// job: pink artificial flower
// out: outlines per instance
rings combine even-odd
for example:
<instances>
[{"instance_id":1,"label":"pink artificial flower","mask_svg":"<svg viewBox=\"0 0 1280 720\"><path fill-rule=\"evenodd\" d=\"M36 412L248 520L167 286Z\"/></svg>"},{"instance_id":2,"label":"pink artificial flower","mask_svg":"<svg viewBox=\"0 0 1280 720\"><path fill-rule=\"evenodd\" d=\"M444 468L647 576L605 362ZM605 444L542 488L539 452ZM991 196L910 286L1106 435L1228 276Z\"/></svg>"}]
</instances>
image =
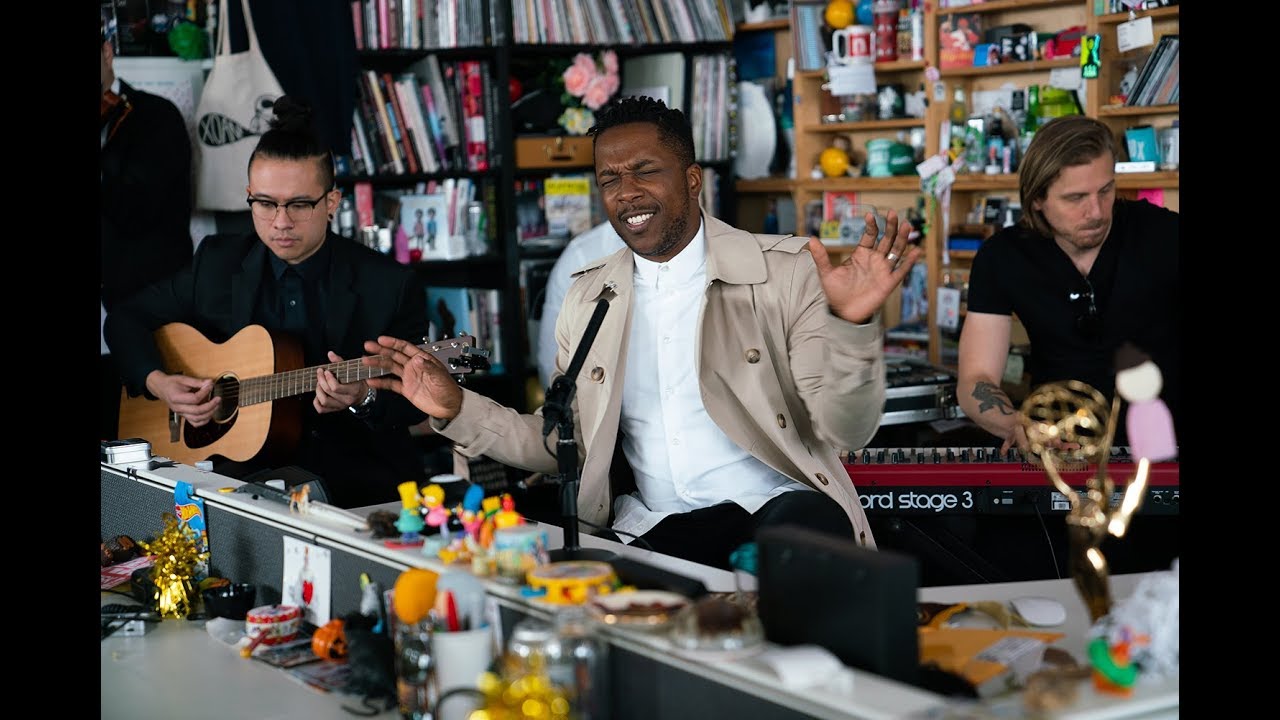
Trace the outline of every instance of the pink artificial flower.
<instances>
[{"instance_id":1,"label":"pink artificial flower","mask_svg":"<svg viewBox=\"0 0 1280 720\"><path fill-rule=\"evenodd\" d=\"M615 72L602 76L602 78L604 87L607 97L612 97L618 90L620 86L620 81L618 76Z\"/></svg>"},{"instance_id":2,"label":"pink artificial flower","mask_svg":"<svg viewBox=\"0 0 1280 720\"><path fill-rule=\"evenodd\" d=\"M608 80L607 76L597 76L591 80L586 89L583 99L585 105L592 110L597 110L607 102L612 94L608 87Z\"/></svg>"},{"instance_id":3,"label":"pink artificial flower","mask_svg":"<svg viewBox=\"0 0 1280 720\"><path fill-rule=\"evenodd\" d=\"M566 92L575 97L582 97L585 93L589 84L595 77L594 67L591 71L585 71L580 65L575 63L565 70L563 76Z\"/></svg>"},{"instance_id":4,"label":"pink artificial flower","mask_svg":"<svg viewBox=\"0 0 1280 720\"><path fill-rule=\"evenodd\" d=\"M617 56L615 52L611 50L606 50L602 55L602 60L605 71L608 75L615 76L618 74L619 68Z\"/></svg>"}]
</instances>

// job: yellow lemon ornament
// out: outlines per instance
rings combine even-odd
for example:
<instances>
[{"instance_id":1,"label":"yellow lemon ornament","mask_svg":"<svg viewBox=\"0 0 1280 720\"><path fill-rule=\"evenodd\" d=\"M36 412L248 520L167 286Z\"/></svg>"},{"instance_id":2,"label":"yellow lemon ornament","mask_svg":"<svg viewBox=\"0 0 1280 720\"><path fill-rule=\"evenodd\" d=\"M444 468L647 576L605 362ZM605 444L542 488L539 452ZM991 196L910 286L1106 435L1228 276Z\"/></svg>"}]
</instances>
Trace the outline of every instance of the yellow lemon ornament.
<instances>
[{"instance_id":1,"label":"yellow lemon ornament","mask_svg":"<svg viewBox=\"0 0 1280 720\"><path fill-rule=\"evenodd\" d=\"M832 0L826 6L824 13L824 19L826 24L833 29L841 29L847 27L853 22L855 15L854 3L850 0Z\"/></svg>"},{"instance_id":2,"label":"yellow lemon ornament","mask_svg":"<svg viewBox=\"0 0 1280 720\"><path fill-rule=\"evenodd\" d=\"M819 158L819 164L824 174L828 177L843 177L847 174L850 164L849 156L844 150L834 147L830 147L822 151Z\"/></svg>"},{"instance_id":3,"label":"yellow lemon ornament","mask_svg":"<svg viewBox=\"0 0 1280 720\"><path fill-rule=\"evenodd\" d=\"M397 617L406 624L415 624L426 618L435 602L436 596L437 573L422 568L409 568L401 573L394 584L392 604Z\"/></svg>"}]
</instances>

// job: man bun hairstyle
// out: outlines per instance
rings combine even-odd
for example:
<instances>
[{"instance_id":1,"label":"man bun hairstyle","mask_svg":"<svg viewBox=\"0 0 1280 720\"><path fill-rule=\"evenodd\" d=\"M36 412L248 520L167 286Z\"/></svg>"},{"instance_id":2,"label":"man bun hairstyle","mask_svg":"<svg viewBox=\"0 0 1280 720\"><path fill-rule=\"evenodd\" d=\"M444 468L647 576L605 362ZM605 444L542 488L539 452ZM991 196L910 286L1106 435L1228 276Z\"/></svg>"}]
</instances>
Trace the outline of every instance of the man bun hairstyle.
<instances>
[{"instance_id":1,"label":"man bun hairstyle","mask_svg":"<svg viewBox=\"0 0 1280 720\"><path fill-rule=\"evenodd\" d=\"M275 99L271 107L273 115L269 121L269 128L261 137L249 161L250 168L257 156L289 160L316 159L320 164L325 190L333 189L336 172L331 151L320 139L313 125L314 112L311 106L300 99L287 95L283 95Z\"/></svg>"}]
</instances>

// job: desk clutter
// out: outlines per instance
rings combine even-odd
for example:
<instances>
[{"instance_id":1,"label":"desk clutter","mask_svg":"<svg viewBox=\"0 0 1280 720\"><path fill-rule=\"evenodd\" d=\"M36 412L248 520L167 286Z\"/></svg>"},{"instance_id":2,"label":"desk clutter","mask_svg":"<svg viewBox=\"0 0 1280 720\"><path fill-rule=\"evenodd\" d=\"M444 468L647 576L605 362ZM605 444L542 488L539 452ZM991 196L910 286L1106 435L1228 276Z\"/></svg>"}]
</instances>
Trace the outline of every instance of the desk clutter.
<instances>
[{"instance_id":1,"label":"desk clutter","mask_svg":"<svg viewBox=\"0 0 1280 720\"><path fill-rule=\"evenodd\" d=\"M739 591L710 593L701 582L631 559L550 561L546 529L518 514L509 495L485 498L482 487L447 479L424 486L402 485L400 513L371 513L363 530L392 548L426 554L445 568L408 567L389 589L361 574L359 610L339 616L330 613L328 553L324 548L286 536L279 603L252 584L207 574L208 547L219 540L205 525L203 504L184 482L174 490L175 513L164 513L156 539L141 541L122 535L102 541L104 591L112 567L135 567L111 592L130 594L136 603L103 605L104 636L143 621L204 620L207 633L244 658L286 673L297 682L345 697L343 702L417 718L609 718L609 634L636 630L663 652L700 661L744 663L769 674L789 690L851 687L854 667L954 698L1017 703L1032 711L1068 707L1087 682L1105 693L1128 694L1145 678L1176 677L1178 665L1178 568L1146 578L1134 594L1089 628L1087 651L1078 658L1054 645L1065 636L1066 611L1059 601L1038 597L941 603L919 602L915 559L792 526L768 528L733 556ZM534 608L504 632L494 587L516 592ZM288 508L298 516L310 512L305 500Z\"/></svg>"}]
</instances>

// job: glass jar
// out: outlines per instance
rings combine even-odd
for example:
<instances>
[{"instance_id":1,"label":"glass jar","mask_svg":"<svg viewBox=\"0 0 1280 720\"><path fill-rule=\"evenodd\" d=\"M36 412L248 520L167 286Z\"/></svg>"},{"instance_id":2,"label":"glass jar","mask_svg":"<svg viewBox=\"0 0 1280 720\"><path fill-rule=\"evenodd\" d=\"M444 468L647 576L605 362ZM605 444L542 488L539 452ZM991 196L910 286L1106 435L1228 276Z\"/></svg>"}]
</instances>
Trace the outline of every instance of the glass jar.
<instances>
[{"instance_id":1,"label":"glass jar","mask_svg":"<svg viewBox=\"0 0 1280 720\"><path fill-rule=\"evenodd\" d=\"M404 623L396 618L394 639L396 683L400 717L410 720L430 720L432 716L431 709L434 700L431 696L430 680L432 669L431 623L427 618L417 623Z\"/></svg>"},{"instance_id":2,"label":"glass jar","mask_svg":"<svg viewBox=\"0 0 1280 720\"><path fill-rule=\"evenodd\" d=\"M548 674L552 682L567 691L573 715L581 720L601 720L610 716L609 709L607 643L598 635L597 626L591 621L584 606L570 605L559 609L555 618L554 635L546 646Z\"/></svg>"}]
</instances>

